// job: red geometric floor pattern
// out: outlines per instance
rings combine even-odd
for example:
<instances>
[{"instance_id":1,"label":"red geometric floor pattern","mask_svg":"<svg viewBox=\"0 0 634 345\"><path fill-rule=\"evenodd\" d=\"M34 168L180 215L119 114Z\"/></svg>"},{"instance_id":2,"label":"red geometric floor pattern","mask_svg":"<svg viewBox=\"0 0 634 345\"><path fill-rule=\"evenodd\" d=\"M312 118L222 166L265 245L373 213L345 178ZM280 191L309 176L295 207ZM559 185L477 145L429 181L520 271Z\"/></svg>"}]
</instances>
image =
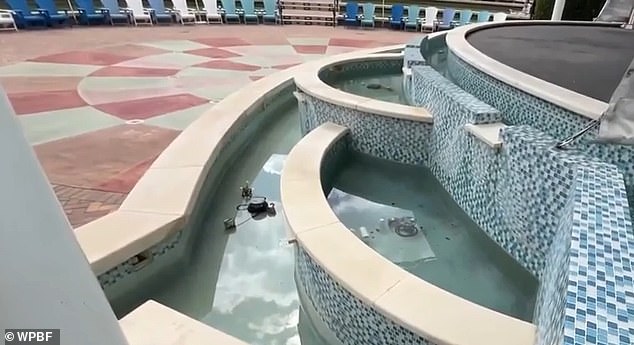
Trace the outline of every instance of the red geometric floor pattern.
<instances>
[{"instance_id":1,"label":"red geometric floor pattern","mask_svg":"<svg viewBox=\"0 0 634 345\"><path fill-rule=\"evenodd\" d=\"M35 150L72 225L76 227L98 218L117 209L127 194L156 158L179 133L179 131L145 124L137 125L122 124L107 128L43 143L35 146ZM110 102L89 105L77 90L84 77L74 76L26 76L0 76L0 81L18 115L24 115L91 106L105 113L123 120L150 119L160 115L209 103L208 99L185 92L128 100L116 99ZM60 64L61 69L66 64L85 66L101 66L85 76L106 78L149 77L171 78L182 70L178 67L125 66L131 61L174 52L168 50L137 44L127 43L122 45L86 50L76 50L33 58L27 61ZM198 68L229 71L259 71L263 66L228 60L232 58L241 58L241 54L227 49L253 45L248 40L235 36L227 37L196 38L189 40L209 47L186 50L182 53L210 60L190 65ZM297 54L314 55L326 54L328 47L342 47L365 48L406 42L405 38L376 40L331 37L327 44L290 44L286 37L262 35L258 40L258 44L271 46L280 45L291 46ZM280 70L298 65L281 59L278 64L273 64L270 68ZM133 95L136 90L106 90L116 96L118 91L123 96ZM249 75L248 80L259 80L262 75ZM196 75L191 80L195 82Z\"/></svg>"}]
</instances>

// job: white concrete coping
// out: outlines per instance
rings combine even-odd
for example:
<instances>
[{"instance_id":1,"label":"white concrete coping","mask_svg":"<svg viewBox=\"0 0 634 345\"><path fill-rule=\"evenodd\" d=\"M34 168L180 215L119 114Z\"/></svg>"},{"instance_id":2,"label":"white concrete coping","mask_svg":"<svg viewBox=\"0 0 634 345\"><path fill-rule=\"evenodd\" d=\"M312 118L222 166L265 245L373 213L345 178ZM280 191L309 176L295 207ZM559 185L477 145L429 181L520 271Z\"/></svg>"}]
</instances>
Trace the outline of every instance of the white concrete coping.
<instances>
[{"instance_id":1,"label":"white concrete coping","mask_svg":"<svg viewBox=\"0 0 634 345\"><path fill-rule=\"evenodd\" d=\"M323 82L319 77L319 72L337 65L350 64L357 62L376 61L392 59L402 59L403 54L374 53L376 54L360 54L355 56L345 55L339 55L317 61L312 63L295 76L295 83L298 89L309 95L324 101L344 107L357 110L368 113L382 116L429 123L433 122L433 116L424 108L405 105L389 102L381 101L345 92L337 89Z\"/></svg>"},{"instance_id":2,"label":"white concrete coping","mask_svg":"<svg viewBox=\"0 0 634 345\"><path fill-rule=\"evenodd\" d=\"M176 311L152 300L149 300L118 321L130 345L206 345L210 344L227 345L247 345L246 343Z\"/></svg>"},{"instance_id":3,"label":"white concrete coping","mask_svg":"<svg viewBox=\"0 0 634 345\"><path fill-rule=\"evenodd\" d=\"M489 146L493 148L498 148L502 146L502 141L500 137L500 133L502 129L507 127L507 125L500 123L478 124L469 124L464 125L465 130L470 133L483 142Z\"/></svg>"},{"instance_id":4,"label":"white concrete coping","mask_svg":"<svg viewBox=\"0 0 634 345\"><path fill-rule=\"evenodd\" d=\"M281 177L281 201L284 206L287 223L299 246L336 281L348 291L387 318L437 345L534 345L536 337L536 328L533 324L516 319L486 308L454 295L411 274L391 262L366 245L340 221L330 207L323 193L320 177L322 160L333 144L348 132L347 128L330 123L325 123L305 136L289 153Z\"/></svg>"},{"instance_id":5,"label":"white concrete coping","mask_svg":"<svg viewBox=\"0 0 634 345\"><path fill-rule=\"evenodd\" d=\"M483 29L509 25L552 24L552 21L535 21L515 20L517 21L493 22L479 23L458 27L447 32L446 43L451 52L475 68L507 84L534 96L592 120L597 120L607 108L609 104L562 87L520 71L504 64L488 56L474 47L468 42L467 37L470 33ZM560 23L583 23L591 25L587 22L557 22Z\"/></svg>"},{"instance_id":6,"label":"white concrete coping","mask_svg":"<svg viewBox=\"0 0 634 345\"><path fill-rule=\"evenodd\" d=\"M291 85L293 77L306 69L314 70L320 63L316 61L287 69L253 82L222 100L190 125L163 151L132 190L118 210L104 217L76 229L75 234L95 274L99 275L104 273L143 251L163 241L170 235L183 229L189 218L201 187L210 169L214 168L219 152L260 105L276 97L280 90ZM344 58L351 58L403 48L404 44L385 47L366 49L344 54L340 58L326 57L326 62Z\"/></svg>"}]
</instances>

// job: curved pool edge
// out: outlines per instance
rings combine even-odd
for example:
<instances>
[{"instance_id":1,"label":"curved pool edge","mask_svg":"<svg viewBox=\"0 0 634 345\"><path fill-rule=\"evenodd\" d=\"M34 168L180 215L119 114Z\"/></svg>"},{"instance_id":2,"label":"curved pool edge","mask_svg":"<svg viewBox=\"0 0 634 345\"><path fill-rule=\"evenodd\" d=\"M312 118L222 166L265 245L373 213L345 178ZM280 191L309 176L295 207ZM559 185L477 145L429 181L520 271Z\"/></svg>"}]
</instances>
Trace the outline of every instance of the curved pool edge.
<instances>
[{"instance_id":1,"label":"curved pool edge","mask_svg":"<svg viewBox=\"0 0 634 345\"><path fill-rule=\"evenodd\" d=\"M535 343L536 326L532 324L500 313L481 306L450 293L411 274L388 260L366 245L341 223L328 204L322 188L321 171L324 158L335 144L349 133L349 129L332 123L326 123L308 133L289 153L281 178L281 197L288 225L300 248L337 283L348 292L382 316L420 337L436 344L466 345L470 344L531 345Z\"/></svg>"},{"instance_id":2,"label":"curved pool edge","mask_svg":"<svg viewBox=\"0 0 634 345\"><path fill-rule=\"evenodd\" d=\"M75 233L78 241L94 273L100 275L142 252L160 243L172 235L181 231L188 221L202 184L222 149L240 128L250 117L257 106L275 97L277 92L293 83L293 76L321 61L329 61L335 57L331 56L284 70L253 82L228 96L202 115L177 136L158 157L134 187L118 210L76 229ZM405 45L394 45L356 51L339 55L347 58L400 49Z\"/></svg>"},{"instance_id":3,"label":"curved pool edge","mask_svg":"<svg viewBox=\"0 0 634 345\"><path fill-rule=\"evenodd\" d=\"M308 95L322 99L334 104L348 108L383 116L421 122L433 123L433 116L425 108L406 105L390 102L378 100L342 91L324 82L319 76L321 72L338 65L349 64L357 62L365 62L386 60L403 59L403 54L385 53L375 53L371 54L358 52L360 53L354 56L339 55L326 59L319 60L299 72L294 78L297 88Z\"/></svg>"},{"instance_id":4,"label":"curved pool edge","mask_svg":"<svg viewBox=\"0 0 634 345\"><path fill-rule=\"evenodd\" d=\"M458 57L473 67L500 81L529 94L560 107L592 120L598 119L607 108L608 104L535 77L504 64L486 55L468 42L467 36L475 31L502 26L539 24L546 25L604 25L602 24L593 24L588 22L566 21L558 22L533 20L529 21L518 21L478 23L456 28L447 33L446 40L448 49Z\"/></svg>"}]
</instances>

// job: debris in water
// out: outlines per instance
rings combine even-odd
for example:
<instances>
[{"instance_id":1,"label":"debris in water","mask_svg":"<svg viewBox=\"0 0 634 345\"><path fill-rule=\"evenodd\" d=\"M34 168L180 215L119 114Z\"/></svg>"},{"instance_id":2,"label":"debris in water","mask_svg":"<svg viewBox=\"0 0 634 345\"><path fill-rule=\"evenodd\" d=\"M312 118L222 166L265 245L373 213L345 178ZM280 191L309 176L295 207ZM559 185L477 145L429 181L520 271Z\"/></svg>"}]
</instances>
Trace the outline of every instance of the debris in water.
<instances>
[{"instance_id":1,"label":"debris in water","mask_svg":"<svg viewBox=\"0 0 634 345\"><path fill-rule=\"evenodd\" d=\"M381 84L375 83L370 83L365 86L369 89L380 89L382 87Z\"/></svg>"},{"instance_id":2,"label":"debris in water","mask_svg":"<svg viewBox=\"0 0 634 345\"><path fill-rule=\"evenodd\" d=\"M449 237L445 237L446 240L450 240L450 238Z\"/></svg>"}]
</instances>

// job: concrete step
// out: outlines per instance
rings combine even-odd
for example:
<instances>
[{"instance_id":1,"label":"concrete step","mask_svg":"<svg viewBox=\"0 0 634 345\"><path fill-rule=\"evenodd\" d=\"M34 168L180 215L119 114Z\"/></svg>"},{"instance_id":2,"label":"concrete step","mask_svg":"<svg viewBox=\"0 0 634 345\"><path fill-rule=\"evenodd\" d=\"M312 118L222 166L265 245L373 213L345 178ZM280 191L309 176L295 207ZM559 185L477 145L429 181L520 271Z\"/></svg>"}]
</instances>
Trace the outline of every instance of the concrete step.
<instances>
[{"instance_id":1,"label":"concrete step","mask_svg":"<svg viewBox=\"0 0 634 345\"><path fill-rule=\"evenodd\" d=\"M282 7L283 11L294 10L315 11L330 11L332 12L334 7L332 6L306 6L301 4L293 5L284 4Z\"/></svg>"},{"instance_id":2,"label":"concrete step","mask_svg":"<svg viewBox=\"0 0 634 345\"><path fill-rule=\"evenodd\" d=\"M323 17L332 18L333 16L333 12L331 11L316 11L296 10L286 10L282 12L282 16L285 17Z\"/></svg>"},{"instance_id":3,"label":"concrete step","mask_svg":"<svg viewBox=\"0 0 634 345\"><path fill-rule=\"evenodd\" d=\"M297 25L311 25L330 26L334 26L334 22L331 20L328 21L324 20L317 20L313 19L309 20L301 19L284 19L283 22L284 25L290 25L288 24Z\"/></svg>"}]
</instances>

